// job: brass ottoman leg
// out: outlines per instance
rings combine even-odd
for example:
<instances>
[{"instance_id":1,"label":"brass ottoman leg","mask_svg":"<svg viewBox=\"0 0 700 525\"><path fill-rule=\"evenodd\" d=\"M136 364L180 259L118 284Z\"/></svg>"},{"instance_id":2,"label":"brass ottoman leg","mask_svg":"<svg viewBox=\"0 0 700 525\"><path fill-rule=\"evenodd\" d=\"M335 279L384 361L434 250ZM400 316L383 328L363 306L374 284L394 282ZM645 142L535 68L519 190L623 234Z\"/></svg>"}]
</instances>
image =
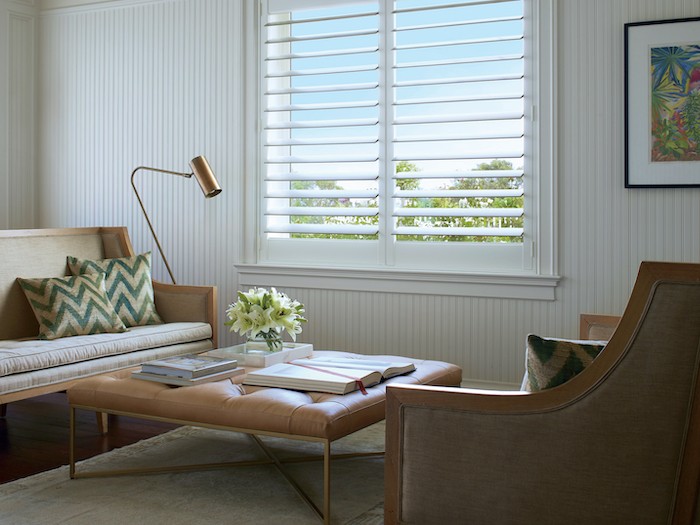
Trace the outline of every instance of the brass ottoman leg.
<instances>
[{"instance_id":1,"label":"brass ottoman leg","mask_svg":"<svg viewBox=\"0 0 700 525\"><path fill-rule=\"evenodd\" d=\"M324 444L324 471L323 475L324 479L323 514L324 524L330 525L330 506L331 500L330 487L331 479L330 475L331 457L330 451L331 445L331 441L326 440Z\"/></svg>"}]
</instances>

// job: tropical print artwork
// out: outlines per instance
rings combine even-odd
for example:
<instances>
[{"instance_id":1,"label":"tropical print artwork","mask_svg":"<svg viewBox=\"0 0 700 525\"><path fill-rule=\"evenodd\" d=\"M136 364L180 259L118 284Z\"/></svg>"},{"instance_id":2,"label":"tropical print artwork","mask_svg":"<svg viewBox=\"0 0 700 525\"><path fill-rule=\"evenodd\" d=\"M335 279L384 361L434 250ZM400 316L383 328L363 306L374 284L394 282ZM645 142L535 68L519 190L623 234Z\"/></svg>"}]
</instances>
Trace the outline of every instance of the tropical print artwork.
<instances>
[{"instance_id":1,"label":"tropical print artwork","mask_svg":"<svg viewBox=\"0 0 700 525\"><path fill-rule=\"evenodd\" d=\"M651 48L651 125L652 145L651 162L686 161L700 161L700 43L693 44Z\"/></svg>"}]
</instances>

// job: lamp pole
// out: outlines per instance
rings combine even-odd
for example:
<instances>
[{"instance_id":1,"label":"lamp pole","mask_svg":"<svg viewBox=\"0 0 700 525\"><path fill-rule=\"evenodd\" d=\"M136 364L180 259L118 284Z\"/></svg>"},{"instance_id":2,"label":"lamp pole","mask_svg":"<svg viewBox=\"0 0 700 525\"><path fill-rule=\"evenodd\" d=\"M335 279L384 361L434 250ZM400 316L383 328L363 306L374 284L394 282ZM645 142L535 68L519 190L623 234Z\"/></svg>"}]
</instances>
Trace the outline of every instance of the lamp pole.
<instances>
[{"instance_id":1,"label":"lamp pole","mask_svg":"<svg viewBox=\"0 0 700 525\"><path fill-rule=\"evenodd\" d=\"M174 175L186 178L191 178L194 174L204 194L205 198L210 198L219 194L222 190L205 157L203 156L197 156L190 163L193 172L189 173L185 173L144 166L140 166L133 170L131 177L131 184L140 206L169 275L173 284L177 284L173 273L151 221L147 213L143 202L134 182L135 176L139 170L143 170Z\"/></svg>"}]
</instances>

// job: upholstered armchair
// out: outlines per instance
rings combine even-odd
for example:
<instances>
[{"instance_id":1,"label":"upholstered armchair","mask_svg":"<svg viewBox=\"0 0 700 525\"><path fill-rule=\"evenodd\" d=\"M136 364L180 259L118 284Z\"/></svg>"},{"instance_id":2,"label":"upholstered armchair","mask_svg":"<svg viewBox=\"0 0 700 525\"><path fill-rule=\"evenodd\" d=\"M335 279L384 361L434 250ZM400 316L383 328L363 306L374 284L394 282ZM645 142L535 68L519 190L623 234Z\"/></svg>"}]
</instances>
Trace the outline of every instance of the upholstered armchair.
<instances>
[{"instance_id":1,"label":"upholstered armchair","mask_svg":"<svg viewBox=\"0 0 700 525\"><path fill-rule=\"evenodd\" d=\"M573 524L577 525L626 524L700 524L696 510L700 469L700 391L697 384L700 359L700 264L646 263L642 263L629 303L607 346L585 370L560 386L534 393L484 391L453 388L388 386L385 497L385 522L427 524Z\"/></svg>"}]
</instances>

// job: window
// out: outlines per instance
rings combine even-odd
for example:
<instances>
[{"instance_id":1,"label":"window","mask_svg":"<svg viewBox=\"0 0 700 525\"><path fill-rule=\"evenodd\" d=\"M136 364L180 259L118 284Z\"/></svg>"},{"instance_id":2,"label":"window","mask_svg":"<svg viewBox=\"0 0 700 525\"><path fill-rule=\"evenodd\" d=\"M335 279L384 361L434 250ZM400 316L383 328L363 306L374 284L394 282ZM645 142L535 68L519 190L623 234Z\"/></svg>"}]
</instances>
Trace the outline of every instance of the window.
<instances>
[{"instance_id":1,"label":"window","mask_svg":"<svg viewBox=\"0 0 700 525\"><path fill-rule=\"evenodd\" d=\"M268 0L262 2L260 106L263 114L261 136L258 262L333 267L528 275L553 275L551 175L551 129L541 130L551 122L551 105L544 108L540 101L554 99L541 85L550 81L538 29L541 25L538 9L546 0Z\"/></svg>"}]
</instances>

